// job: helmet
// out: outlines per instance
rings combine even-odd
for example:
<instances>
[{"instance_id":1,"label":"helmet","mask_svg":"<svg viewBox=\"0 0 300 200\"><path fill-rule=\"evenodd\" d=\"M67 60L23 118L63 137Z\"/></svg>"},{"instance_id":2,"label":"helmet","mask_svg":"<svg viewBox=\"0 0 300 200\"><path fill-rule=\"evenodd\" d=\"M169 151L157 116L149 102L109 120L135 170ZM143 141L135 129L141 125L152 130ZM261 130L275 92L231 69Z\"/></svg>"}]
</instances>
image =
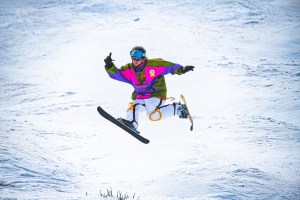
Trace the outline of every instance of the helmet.
<instances>
[{"instance_id":1,"label":"helmet","mask_svg":"<svg viewBox=\"0 0 300 200\"><path fill-rule=\"evenodd\" d=\"M135 46L135 48L134 46L130 52L130 55L131 57L144 58L146 57L146 50L141 46Z\"/></svg>"}]
</instances>

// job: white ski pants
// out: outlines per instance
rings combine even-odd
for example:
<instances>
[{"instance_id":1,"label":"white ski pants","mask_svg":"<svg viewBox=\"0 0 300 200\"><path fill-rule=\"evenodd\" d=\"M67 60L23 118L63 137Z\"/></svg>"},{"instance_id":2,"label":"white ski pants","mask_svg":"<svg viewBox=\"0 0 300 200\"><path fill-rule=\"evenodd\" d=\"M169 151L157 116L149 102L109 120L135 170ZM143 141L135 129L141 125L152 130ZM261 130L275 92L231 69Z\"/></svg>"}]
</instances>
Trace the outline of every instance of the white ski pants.
<instances>
[{"instance_id":1,"label":"white ski pants","mask_svg":"<svg viewBox=\"0 0 300 200\"><path fill-rule=\"evenodd\" d=\"M172 116L177 115L177 108L176 104L172 104L164 105L166 101L155 97L151 97L153 98L145 99L141 99L133 100L129 105L129 107L126 113L126 119L130 121L133 121L133 124L136 129L138 128L139 118L139 114L142 112L146 111L146 113L148 117L151 121L158 121Z\"/></svg>"}]
</instances>

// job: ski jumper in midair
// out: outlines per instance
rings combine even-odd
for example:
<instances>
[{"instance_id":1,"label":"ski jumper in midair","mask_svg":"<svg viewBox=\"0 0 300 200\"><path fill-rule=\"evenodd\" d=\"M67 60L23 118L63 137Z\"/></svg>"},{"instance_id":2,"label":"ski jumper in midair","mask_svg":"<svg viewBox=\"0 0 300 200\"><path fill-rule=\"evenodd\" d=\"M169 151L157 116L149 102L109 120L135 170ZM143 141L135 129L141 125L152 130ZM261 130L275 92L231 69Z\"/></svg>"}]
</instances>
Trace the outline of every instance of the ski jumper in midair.
<instances>
[{"instance_id":1,"label":"ski jumper in midair","mask_svg":"<svg viewBox=\"0 0 300 200\"><path fill-rule=\"evenodd\" d=\"M146 50L140 46L136 46L129 52L133 63L129 63L119 69L115 66L111 58L111 54L105 58L105 68L110 77L113 79L127 83L133 86L134 90L132 94L132 101L129 105L129 107L126 112L126 119L120 118L121 122L133 129L137 131L139 122L139 114L144 111L146 111L148 118L152 121L158 121L173 116L178 116L181 118L187 118L188 114L184 104L176 103L164 105L167 98L167 90L164 75L170 74L175 75L173 74L182 75L189 71L193 71L194 66L184 66L160 59L148 59L146 56Z\"/></svg>"}]
</instances>

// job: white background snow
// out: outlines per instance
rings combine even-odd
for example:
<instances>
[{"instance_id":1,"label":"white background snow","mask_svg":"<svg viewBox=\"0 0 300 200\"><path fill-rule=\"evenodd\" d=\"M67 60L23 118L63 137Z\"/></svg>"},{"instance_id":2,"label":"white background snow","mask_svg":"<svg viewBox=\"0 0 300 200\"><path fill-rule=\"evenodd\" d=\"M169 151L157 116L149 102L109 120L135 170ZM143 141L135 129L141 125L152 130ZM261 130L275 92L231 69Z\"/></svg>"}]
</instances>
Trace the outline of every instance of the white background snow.
<instances>
[{"instance_id":1,"label":"white background snow","mask_svg":"<svg viewBox=\"0 0 300 200\"><path fill-rule=\"evenodd\" d=\"M300 2L296 0L208 0L163 0L159 1L147 0L134 1L130 0L0 0L0 9L0 199L100 199L99 192L111 188L115 192L119 190L144 200L261 199L300 199ZM155 123L147 120L146 116L141 117L140 132L151 141L148 145L143 144L102 118L95 109L100 105L114 116L124 116L133 89L130 85L111 80L105 72L103 59L111 52L116 65L120 67L130 61L129 52L134 45L145 46L149 58L160 58L184 65L195 65L195 71L181 76L166 76L169 96L178 98L181 93L185 95L194 119L194 132L189 131L189 121L174 118Z\"/></svg>"}]
</instances>

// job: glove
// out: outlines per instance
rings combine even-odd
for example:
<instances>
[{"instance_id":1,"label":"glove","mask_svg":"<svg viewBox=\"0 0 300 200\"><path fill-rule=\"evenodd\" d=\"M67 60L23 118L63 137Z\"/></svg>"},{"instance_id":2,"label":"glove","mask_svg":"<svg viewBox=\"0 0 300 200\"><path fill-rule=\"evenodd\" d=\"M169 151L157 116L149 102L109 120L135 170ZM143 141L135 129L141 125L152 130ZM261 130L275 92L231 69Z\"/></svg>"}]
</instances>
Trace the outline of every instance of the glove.
<instances>
[{"instance_id":1,"label":"glove","mask_svg":"<svg viewBox=\"0 0 300 200\"><path fill-rule=\"evenodd\" d=\"M113 66L113 62L111 61L113 61L111 57L112 52L111 54L110 52L109 56L107 56L104 60L105 64L105 68L107 68L107 69L112 67Z\"/></svg>"},{"instance_id":2,"label":"glove","mask_svg":"<svg viewBox=\"0 0 300 200\"><path fill-rule=\"evenodd\" d=\"M187 66L183 67L183 71L182 69L183 74L184 74L189 71L193 71L195 67L193 66Z\"/></svg>"}]
</instances>

